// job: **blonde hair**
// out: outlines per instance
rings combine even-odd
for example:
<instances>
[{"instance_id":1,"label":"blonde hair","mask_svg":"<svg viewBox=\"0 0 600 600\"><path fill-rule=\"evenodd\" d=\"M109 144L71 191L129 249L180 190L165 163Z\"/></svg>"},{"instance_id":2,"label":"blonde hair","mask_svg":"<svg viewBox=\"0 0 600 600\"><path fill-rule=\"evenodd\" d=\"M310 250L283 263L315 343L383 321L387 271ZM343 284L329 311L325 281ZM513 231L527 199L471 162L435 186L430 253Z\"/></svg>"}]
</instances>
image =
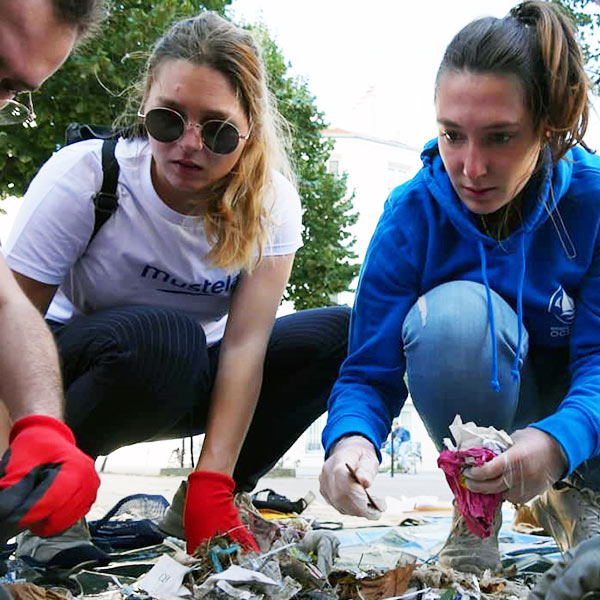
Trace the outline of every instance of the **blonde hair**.
<instances>
[{"instance_id":1,"label":"blonde hair","mask_svg":"<svg viewBox=\"0 0 600 600\"><path fill-rule=\"evenodd\" d=\"M165 60L185 60L197 65L207 65L223 74L231 84L244 110L250 126L250 136L235 167L209 191L208 209L204 214L205 231L212 247L207 257L217 266L230 269L243 268L250 270L260 261L267 239L270 207L264 202L272 186L272 172L276 169L293 182L294 178L287 154L287 127L283 118L278 112L267 88L265 70L258 47L249 31L237 27L214 12L205 12L200 15L177 22L156 43L146 64L144 76L138 87L138 98L132 101L139 104L140 99L147 96L157 71Z\"/></svg>"}]
</instances>

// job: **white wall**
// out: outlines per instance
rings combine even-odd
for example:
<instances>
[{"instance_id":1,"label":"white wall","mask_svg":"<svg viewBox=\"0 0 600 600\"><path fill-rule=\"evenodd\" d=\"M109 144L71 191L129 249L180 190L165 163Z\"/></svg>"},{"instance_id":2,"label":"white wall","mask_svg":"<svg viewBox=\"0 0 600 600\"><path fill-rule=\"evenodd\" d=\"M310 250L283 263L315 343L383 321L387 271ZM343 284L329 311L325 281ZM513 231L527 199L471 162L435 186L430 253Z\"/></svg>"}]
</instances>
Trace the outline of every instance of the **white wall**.
<instances>
[{"instance_id":1,"label":"white wall","mask_svg":"<svg viewBox=\"0 0 600 600\"><path fill-rule=\"evenodd\" d=\"M400 143L396 141L384 140L346 131L332 129L325 132L326 136L334 140L335 146L329 161L330 170L339 174L346 173L348 194L354 192L353 205L359 216L358 220L351 230L356 239L353 249L358 256L357 262L362 263L370 240L382 212L385 201L392 189L413 177L421 166L420 150ZM354 293L341 293L338 298L338 302L353 305ZM357 285L355 280L352 289Z\"/></svg>"},{"instance_id":2,"label":"white wall","mask_svg":"<svg viewBox=\"0 0 600 600\"><path fill-rule=\"evenodd\" d=\"M324 132L326 137L334 140L335 146L328 164L337 163L339 174L346 173L348 193L354 192L353 206L359 213L359 219L353 230L357 240L354 248L361 262L382 210L385 200L393 188L413 177L421 166L420 149L389 140L382 140L364 135L332 129Z\"/></svg>"}]
</instances>

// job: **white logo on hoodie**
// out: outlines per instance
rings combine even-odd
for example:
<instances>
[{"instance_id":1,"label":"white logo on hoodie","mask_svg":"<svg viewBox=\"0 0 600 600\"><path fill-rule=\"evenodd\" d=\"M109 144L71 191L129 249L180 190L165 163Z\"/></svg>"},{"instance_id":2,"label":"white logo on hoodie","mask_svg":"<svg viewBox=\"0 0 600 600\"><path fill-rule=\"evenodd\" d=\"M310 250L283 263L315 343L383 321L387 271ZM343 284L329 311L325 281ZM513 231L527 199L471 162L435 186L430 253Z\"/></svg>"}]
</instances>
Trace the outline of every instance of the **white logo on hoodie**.
<instances>
[{"instance_id":1,"label":"white logo on hoodie","mask_svg":"<svg viewBox=\"0 0 600 600\"><path fill-rule=\"evenodd\" d=\"M557 320L566 325L571 325L575 318L575 304L573 300L565 291L561 285L552 295L548 306L548 310Z\"/></svg>"}]
</instances>

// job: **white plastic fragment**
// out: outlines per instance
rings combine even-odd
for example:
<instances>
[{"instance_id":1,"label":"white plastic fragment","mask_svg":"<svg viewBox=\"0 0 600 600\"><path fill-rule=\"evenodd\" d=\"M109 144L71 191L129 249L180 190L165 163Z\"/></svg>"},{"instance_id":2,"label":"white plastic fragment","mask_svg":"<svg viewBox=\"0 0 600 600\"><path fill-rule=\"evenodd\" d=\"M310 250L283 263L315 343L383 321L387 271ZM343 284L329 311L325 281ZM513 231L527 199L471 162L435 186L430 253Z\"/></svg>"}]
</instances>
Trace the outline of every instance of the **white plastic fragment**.
<instances>
[{"instance_id":1,"label":"white plastic fragment","mask_svg":"<svg viewBox=\"0 0 600 600\"><path fill-rule=\"evenodd\" d=\"M254 600L263 597L261 596L257 596L248 590L236 588L225 580L220 580L216 582L215 587L222 592L223 592L233 599L242 600Z\"/></svg>"},{"instance_id":2,"label":"white plastic fragment","mask_svg":"<svg viewBox=\"0 0 600 600\"><path fill-rule=\"evenodd\" d=\"M246 569L237 565L232 565L223 572L214 574L210 576L199 586L195 588L194 596L197 598L203 598L209 594L217 585L221 581L225 581L230 584L246 584L257 583L270 586L281 586L278 582L257 571Z\"/></svg>"},{"instance_id":3,"label":"white plastic fragment","mask_svg":"<svg viewBox=\"0 0 600 600\"><path fill-rule=\"evenodd\" d=\"M420 595L430 592L432 588L426 588L407 593L403 595L381 599L384 600L411 600L418 597Z\"/></svg>"}]
</instances>

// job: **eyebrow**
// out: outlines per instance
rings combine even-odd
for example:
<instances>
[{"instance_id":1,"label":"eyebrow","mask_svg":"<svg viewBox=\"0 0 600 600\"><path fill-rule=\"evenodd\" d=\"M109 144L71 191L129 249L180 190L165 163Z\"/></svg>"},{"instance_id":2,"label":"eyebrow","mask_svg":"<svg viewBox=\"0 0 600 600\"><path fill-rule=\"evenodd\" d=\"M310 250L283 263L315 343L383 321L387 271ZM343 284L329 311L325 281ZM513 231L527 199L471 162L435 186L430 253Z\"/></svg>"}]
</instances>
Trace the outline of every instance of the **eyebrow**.
<instances>
[{"instance_id":1,"label":"eyebrow","mask_svg":"<svg viewBox=\"0 0 600 600\"><path fill-rule=\"evenodd\" d=\"M172 108L180 111L187 115L187 111L186 108L176 101L163 96L159 96L155 99L157 103L168 108ZM231 115L222 111L215 110L217 111L208 111L203 115L204 117L215 118L228 121L231 120Z\"/></svg>"},{"instance_id":2,"label":"eyebrow","mask_svg":"<svg viewBox=\"0 0 600 600\"><path fill-rule=\"evenodd\" d=\"M500 121L483 127L483 130L490 130L512 128L517 128L520 126L520 122L508 121ZM446 127L451 127L457 129L462 129L461 125L458 124L451 120L445 119L438 119L437 122L442 125Z\"/></svg>"}]
</instances>

